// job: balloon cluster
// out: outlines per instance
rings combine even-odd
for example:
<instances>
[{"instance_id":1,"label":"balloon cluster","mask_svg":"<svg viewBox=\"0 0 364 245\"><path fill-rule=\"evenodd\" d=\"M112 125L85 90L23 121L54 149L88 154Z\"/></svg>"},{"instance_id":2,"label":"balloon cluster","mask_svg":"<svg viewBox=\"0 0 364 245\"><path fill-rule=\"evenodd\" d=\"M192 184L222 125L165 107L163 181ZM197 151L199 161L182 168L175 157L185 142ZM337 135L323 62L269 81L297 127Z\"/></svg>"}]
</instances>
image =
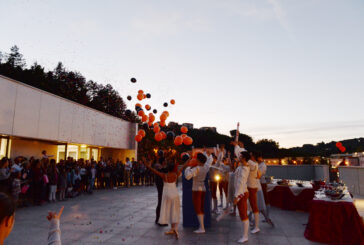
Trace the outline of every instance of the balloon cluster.
<instances>
[{"instance_id":1,"label":"balloon cluster","mask_svg":"<svg viewBox=\"0 0 364 245\"><path fill-rule=\"evenodd\" d=\"M342 153L346 152L346 147L342 145L344 144L340 143L342 142L338 142L337 141L336 146Z\"/></svg>"},{"instance_id":2,"label":"balloon cluster","mask_svg":"<svg viewBox=\"0 0 364 245\"><path fill-rule=\"evenodd\" d=\"M142 90L139 90L136 97L139 102L135 104L135 110L140 119L143 124L144 129L140 129L134 139L138 142L142 141L146 134L146 130L152 129L154 133L154 137L155 141L159 142L166 139L173 141L176 146L183 145L190 145L193 143L193 139L187 135L188 129L184 126L181 127L181 135L175 136L173 131L164 132L160 129L166 126L166 121L170 115L168 111L164 111L160 114L159 119L160 119L159 123L154 121L156 120L157 109L153 109L149 104L145 104L144 109L141 103L143 100L152 98L150 93L146 93ZM128 116L132 114L131 110L126 110L125 114ZM175 100L171 98L170 103L171 105L175 105ZM137 80L135 78L131 78L131 83L136 83ZM133 96L128 95L127 99L131 101ZM166 102L162 105L167 108L169 104ZM153 110L148 115L144 110L148 111Z\"/></svg>"}]
</instances>

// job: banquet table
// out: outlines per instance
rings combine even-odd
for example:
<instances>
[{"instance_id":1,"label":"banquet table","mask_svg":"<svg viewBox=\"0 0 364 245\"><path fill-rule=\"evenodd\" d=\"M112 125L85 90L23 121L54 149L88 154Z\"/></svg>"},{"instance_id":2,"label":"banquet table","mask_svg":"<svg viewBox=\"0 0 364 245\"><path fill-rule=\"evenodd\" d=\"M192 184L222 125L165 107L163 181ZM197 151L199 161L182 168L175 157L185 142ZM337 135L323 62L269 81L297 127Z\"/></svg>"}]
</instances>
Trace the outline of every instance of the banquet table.
<instances>
[{"instance_id":1,"label":"banquet table","mask_svg":"<svg viewBox=\"0 0 364 245\"><path fill-rule=\"evenodd\" d=\"M360 217L354 204L350 196L347 196L342 199L344 200L334 201L328 198L316 198L311 201L308 224L307 224L304 236L309 240L317 242L326 243L333 245L364 245L364 226L362 218Z\"/></svg>"},{"instance_id":2,"label":"banquet table","mask_svg":"<svg viewBox=\"0 0 364 245\"><path fill-rule=\"evenodd\" d=\"M311 202L314 196L314 190L312 186L309 182L302 182L303 187L296 186L296 182L291 182L291 185L281 185L274 183L268 184L267 191L270 205L286 210L293 210L308 211Z\"/></svg>"}]
</instances>

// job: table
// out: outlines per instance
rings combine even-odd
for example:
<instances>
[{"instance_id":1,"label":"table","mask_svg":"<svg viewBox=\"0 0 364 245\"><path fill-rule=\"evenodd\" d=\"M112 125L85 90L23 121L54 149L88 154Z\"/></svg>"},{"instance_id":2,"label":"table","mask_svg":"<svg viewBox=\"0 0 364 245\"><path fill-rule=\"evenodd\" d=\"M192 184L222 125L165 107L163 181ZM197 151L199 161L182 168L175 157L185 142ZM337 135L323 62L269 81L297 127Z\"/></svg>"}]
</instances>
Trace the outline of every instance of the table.
<instances>
[{"instance_id":1,"label":"table","mask_svg":"<svg viewBox=\"0 0 364 245\"><path fill-rule=\"evenodd\" d=\"M352 200L350 197L346 197L343 201L332 201L327 198L319 199L315 199L311 201L309 217L308 223L304 235L307 239L312 241L331 244L332 245L364 245L364 226L362 218L360 217Z\"/></svg>"},{"instance_id":2,"label":"table","mask_svg":"<svg viewBox=\"0 0 364 245\"><path fill-rule=\"evenodd\" d=\"M272 184L268 184L268 189L267 187L269 201L270 205L286 210L295 210L308 211L311 202L314 196L314 190L311 185L304 183L304 187L299 187L296 185L289 186L285 185Z\"/></svg>"}]
</instances>

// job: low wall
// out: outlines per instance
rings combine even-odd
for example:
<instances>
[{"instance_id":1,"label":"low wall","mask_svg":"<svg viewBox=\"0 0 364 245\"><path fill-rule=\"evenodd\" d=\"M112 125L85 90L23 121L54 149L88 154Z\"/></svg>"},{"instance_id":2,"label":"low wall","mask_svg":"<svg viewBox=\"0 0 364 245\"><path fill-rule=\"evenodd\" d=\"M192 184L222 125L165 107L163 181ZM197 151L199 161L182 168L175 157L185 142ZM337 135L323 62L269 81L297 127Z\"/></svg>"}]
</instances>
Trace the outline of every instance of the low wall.
<instances>
[{"instance_id":1,"label":"low wall","mask_svg":"<svg viewBox=\"0 0 364 245\"><path fill-rule=\"evenodd\" d=\"M364 195L364 167L356 166L352 166L348 167L339 167L339 179L344 182L347 186L350 192L357 195Z\"/></svg>"},{"instance_id":2,"label":"low wall","mask_svg":"<svg viewBox=\"0 0 364 245\"><path fill-rule=\"evenodd\" d=\"M311 180L329 180L329 166L327 165L268 165L267 168L267 176L273 176L274 178L283 179L287 179L306 180L310 181Z\"/></svg>"}]
</instances>

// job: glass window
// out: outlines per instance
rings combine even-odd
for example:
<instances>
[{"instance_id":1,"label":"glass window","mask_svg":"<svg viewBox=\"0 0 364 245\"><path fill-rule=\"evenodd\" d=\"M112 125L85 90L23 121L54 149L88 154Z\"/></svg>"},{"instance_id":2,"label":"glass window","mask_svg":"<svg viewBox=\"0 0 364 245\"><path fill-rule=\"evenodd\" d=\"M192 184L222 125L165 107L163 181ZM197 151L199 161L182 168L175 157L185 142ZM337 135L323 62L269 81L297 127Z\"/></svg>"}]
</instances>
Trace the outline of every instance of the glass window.
<instances>
[{"instance_id":1,"label":"glass window","mask_svg":"<svg viewBox=\"0 0 364 245\"><path fill-rule=\"evenodd\" d=\"M7 149L8 139L6 138L1 138L0 143L0 159L6 156L7 156Z\"/></svg>"},{"instance_id":2,"label":"glass window","mask_svg":"<svg viewBox=\"0 0 364 245\"><path fill-rule=\"evenodd\" d=\"M92 149L92 151L91 158L95 160L96 161L98 161L98 149L94 149L96 148Z\"/></svg>"},{"instance_id":3,"label":"glass window","mask_svg":"<svg viewBox=\"0 0 364 245\"><path fill-rule=\"evenodd\" d=\"M71 157L75 160L78 160L79 147L76 145L68 145L67 148L67 157Z\"/></svg>"},{"instance_id":4,"label":"glass window","mask_svg":"<svg viewBox=\"0 0 364 245\"><path fill-rule=\"evenodd\" d=\"M57 148L58 148L57 151L57 162L59 162L61 160L65 160L65 152L66 146L64 145L58 145Z\"/></svg>"}]
</instances>

